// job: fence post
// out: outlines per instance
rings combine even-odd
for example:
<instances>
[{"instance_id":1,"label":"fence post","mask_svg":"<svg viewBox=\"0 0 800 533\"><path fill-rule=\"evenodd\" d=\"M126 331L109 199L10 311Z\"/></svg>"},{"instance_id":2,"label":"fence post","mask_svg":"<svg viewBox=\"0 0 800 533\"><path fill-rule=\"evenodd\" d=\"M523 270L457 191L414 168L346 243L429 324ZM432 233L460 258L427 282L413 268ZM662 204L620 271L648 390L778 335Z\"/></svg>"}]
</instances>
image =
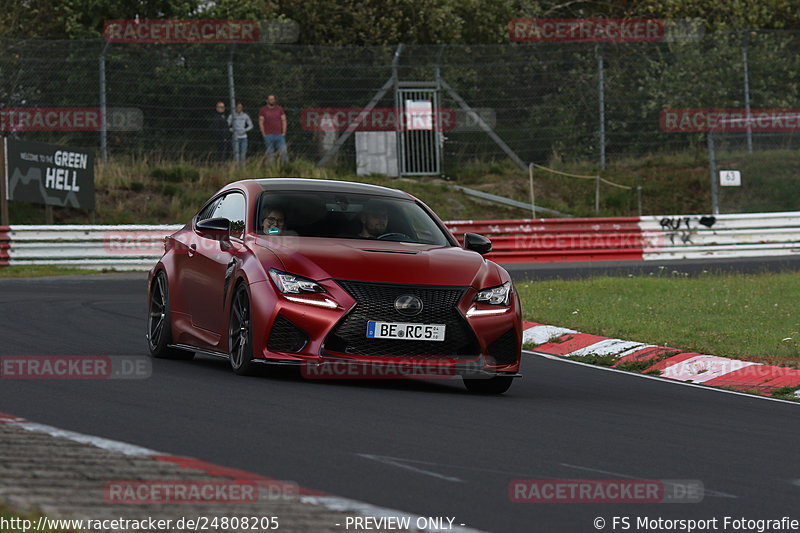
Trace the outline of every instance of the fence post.
<instances>
[{"instance_id":1,"label":"fence post","mask_svg":"<svg viewBox=\"0 0 800 533\"><path fill-rule=\"evenodd\" d=\"M747 149L749 155L753 152L753 148L752 127L750 119L750 99L749 76L748 48L749 42L749 33L745 31L741 49L742 53L743 77L744 101L747 120L746 122L747 126L746 139L747 137Z\"/></svg>"},{"instance_id":2,"label":"fence post","mask_svg":"<svg viewBox=\"0 0 800 533\"><path fill-rule=\"evenodd\" d=\"M600 167L602 171L606 168L606 151L605 110L604 72L604 49L605 43L600 42L597 49L598 94L599 128L599 145Z\"/></svg>"},{"instance_id":3,"label":"fence post","mask_svg":"<svg viewBox=\"0 0 800 533\"><path fill-rule=\"evenodd\" d=\"M235 93L234 70L233 58L236 44L232 43L229 49L229 57L227 63L227 72L230 107L231 116L235 111L236 102L235 99Z\"/></svg>"},{"instance_id":4,"label":"fence post","mask_svg":"<svg viewBox=\"0 0 800 533\"><path fill-rule=\"evenodd\" d=\"M536 217L536 209L534 192L533 171L533 163L529 163L528 167L529 171L529 178L530 192L531 206L532 218L535 219Z\"/></svg>"},{"instance_id":5,"label":"fence post","mask_svg":"<svg viewBox=\"0 0 800 533\"><path fill-rule=\"evenodd\" d=\"M637 186L637 196L638 212L638 216L641 217L642 215L642 186Z\"/></svg>"},{"instance_id":6,"label":"fence post","mask_svg":"<svg viewBox=\"0 0 800 533\"><path fill-rule=\"evenodd\" d=\"M719 214L718 183L717 179L716 158L713 134L713 131L709 131L707 135L707 139L709 163L709 167L711 182L712 210L713 215Z\"/></svg>"},{"instance_id":7,"label":"fence post","mask_svg":"<svg viewBox=\"0 0 800 533\"><path fill-rule=\"evenodd\" d=\"M99 93L101 120L100 137L100 145L101 159L104 164L108 162L107 133L107 113L106 90L106 53L109 42L105 41L99 59Z\"/></svg>"},{"instance_id":8,"label":"fence post","mask_svg":"<svg viewBox=\"0 0 800 533\"><path fill-rule=\"evenodd\" d=\"M596 215L599 215L600 205L600 191L601 179L600 175L597 175L595 181L596 182L595 187L595 211Z\"/></svg>"}]
</instances>

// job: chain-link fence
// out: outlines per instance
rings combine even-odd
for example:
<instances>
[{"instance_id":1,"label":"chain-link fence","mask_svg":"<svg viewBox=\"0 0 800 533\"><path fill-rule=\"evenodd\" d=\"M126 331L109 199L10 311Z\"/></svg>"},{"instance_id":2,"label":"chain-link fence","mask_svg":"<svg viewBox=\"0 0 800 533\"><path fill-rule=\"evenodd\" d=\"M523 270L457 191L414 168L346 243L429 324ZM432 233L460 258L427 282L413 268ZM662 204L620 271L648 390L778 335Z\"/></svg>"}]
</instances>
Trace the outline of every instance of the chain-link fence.
<instances>
[{"instance_id":1,"label":"chain-link fence","mask_svg":"<svg viewBox=\"0 0 800 533\"><path fill-rule=\"evenodd\" d=\"M133 155L162 160L202 160L215 158L216 146L211 124L216 101L241 102L257 126L250 136L249 156L264 153L257 125L258 109L272 92L287 112L289 155L319 162L342 132L323 131L304 121L304 111L313 108L361 109L371 101L376 109L396 108L395 89L402 83L419 82L440 88L440 107L457 110L460 124L443 132L442 172L469 161L512 159L517 163L586 160L602 168L607 161L706 148L706 129L683 116L664 118L670 109L800 109L800 33L772 31L712 34L693 40L652 43L546 43L475 46L429 46L337 48L266 44L108 44L102 40L66 41L0 40L0 107L4 108L4 130L27 139L97 148L101 158ZM35 131L12 121L6 111L32 108L90 108L106 110L106 132L102 126L43 128L60 131ZM728 146L733 151L793 150L797 136L797 129L775 132L744 131ZM336 158L341 165L355 166L355 143L352 135L341 147ZM465 111L465 105L483 112L484 128Z\"/></svg>"}]
</instances>

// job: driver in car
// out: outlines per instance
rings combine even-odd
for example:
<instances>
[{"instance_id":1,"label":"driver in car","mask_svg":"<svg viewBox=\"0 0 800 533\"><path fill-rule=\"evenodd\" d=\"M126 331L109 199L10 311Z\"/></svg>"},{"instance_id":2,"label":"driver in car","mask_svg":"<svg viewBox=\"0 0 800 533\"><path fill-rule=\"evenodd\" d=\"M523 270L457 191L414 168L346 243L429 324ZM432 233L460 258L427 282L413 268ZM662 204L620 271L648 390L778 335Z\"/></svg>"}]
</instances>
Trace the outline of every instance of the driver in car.
<instances>
[{"instance_id":1,"label":"driver in car","mask_svg":"<svg viewBox=\"0 0 800 533\"><path fill-rule=\"evenodd\" d=\"M389 217L388 210L386 206L379 202L371 200L364 207L361 214L362 230L358 235L359 237L375 239L386 233Z\"/></svg>"}]
</instances>

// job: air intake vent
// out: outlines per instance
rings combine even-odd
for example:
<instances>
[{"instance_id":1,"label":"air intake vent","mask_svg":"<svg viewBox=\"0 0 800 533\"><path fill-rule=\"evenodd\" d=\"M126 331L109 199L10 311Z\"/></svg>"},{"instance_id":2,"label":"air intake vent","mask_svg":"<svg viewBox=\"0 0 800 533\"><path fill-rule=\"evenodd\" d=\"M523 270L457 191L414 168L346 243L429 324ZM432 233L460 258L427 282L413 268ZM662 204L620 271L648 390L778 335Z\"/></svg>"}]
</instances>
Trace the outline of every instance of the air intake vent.
<instances>
[{"instance_id":1,"label":"air intake vent","mask_svg":"<svg viewBox=\"0 0 800 533\"><path fill-rule=\"evenodd\" d=\"M516 362L518 354L517 347L517 339L514 328L512 328L490 344L488 347L488 356L493 359L495 363L499 365L512 364Z\"/></svg>"},{"instance_id":2,"label":"air intake vent","mask_svg":"<svg viewBox=\"0 0 800 533\"><path fill-rule=\"evenodd\" d=\"M288 319L279 315L274 322L270 334L267 346L270 351L274 351L294 353L298 352L304 348L309 339L305 332Z\"/></svg>"}]
</instances>

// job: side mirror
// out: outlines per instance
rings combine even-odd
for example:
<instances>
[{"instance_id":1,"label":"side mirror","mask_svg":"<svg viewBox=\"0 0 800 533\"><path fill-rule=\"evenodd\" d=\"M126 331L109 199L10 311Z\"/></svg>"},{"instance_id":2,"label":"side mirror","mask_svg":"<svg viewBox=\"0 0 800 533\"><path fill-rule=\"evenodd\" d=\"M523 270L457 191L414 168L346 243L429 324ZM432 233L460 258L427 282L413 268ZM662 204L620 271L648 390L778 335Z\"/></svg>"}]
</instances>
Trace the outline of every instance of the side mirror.
<instances>
[{"instance_id":1,"label":"side mirror","mask_svg":"<svg viewBox=\"0 0 800 533\"><path fill-rule=\"evenodd\" d=\"M464 248L470 250L475 251L482 255L488 253L492 250L492 245L490 239L478 234L472 233L464 233Z\"/></svg>"},{"instance_id":2,"label":"side mirror","mask_svg":"<svg viewBox=\"0 0 800 533\"><path fill-rule=\"evenodd\" d=\"M198 234L205 238L216 240L222 242L228 242L230 237L231 223L227 218L211 218L196 222L195 228Z\"/></svg>"}]
</instances>

